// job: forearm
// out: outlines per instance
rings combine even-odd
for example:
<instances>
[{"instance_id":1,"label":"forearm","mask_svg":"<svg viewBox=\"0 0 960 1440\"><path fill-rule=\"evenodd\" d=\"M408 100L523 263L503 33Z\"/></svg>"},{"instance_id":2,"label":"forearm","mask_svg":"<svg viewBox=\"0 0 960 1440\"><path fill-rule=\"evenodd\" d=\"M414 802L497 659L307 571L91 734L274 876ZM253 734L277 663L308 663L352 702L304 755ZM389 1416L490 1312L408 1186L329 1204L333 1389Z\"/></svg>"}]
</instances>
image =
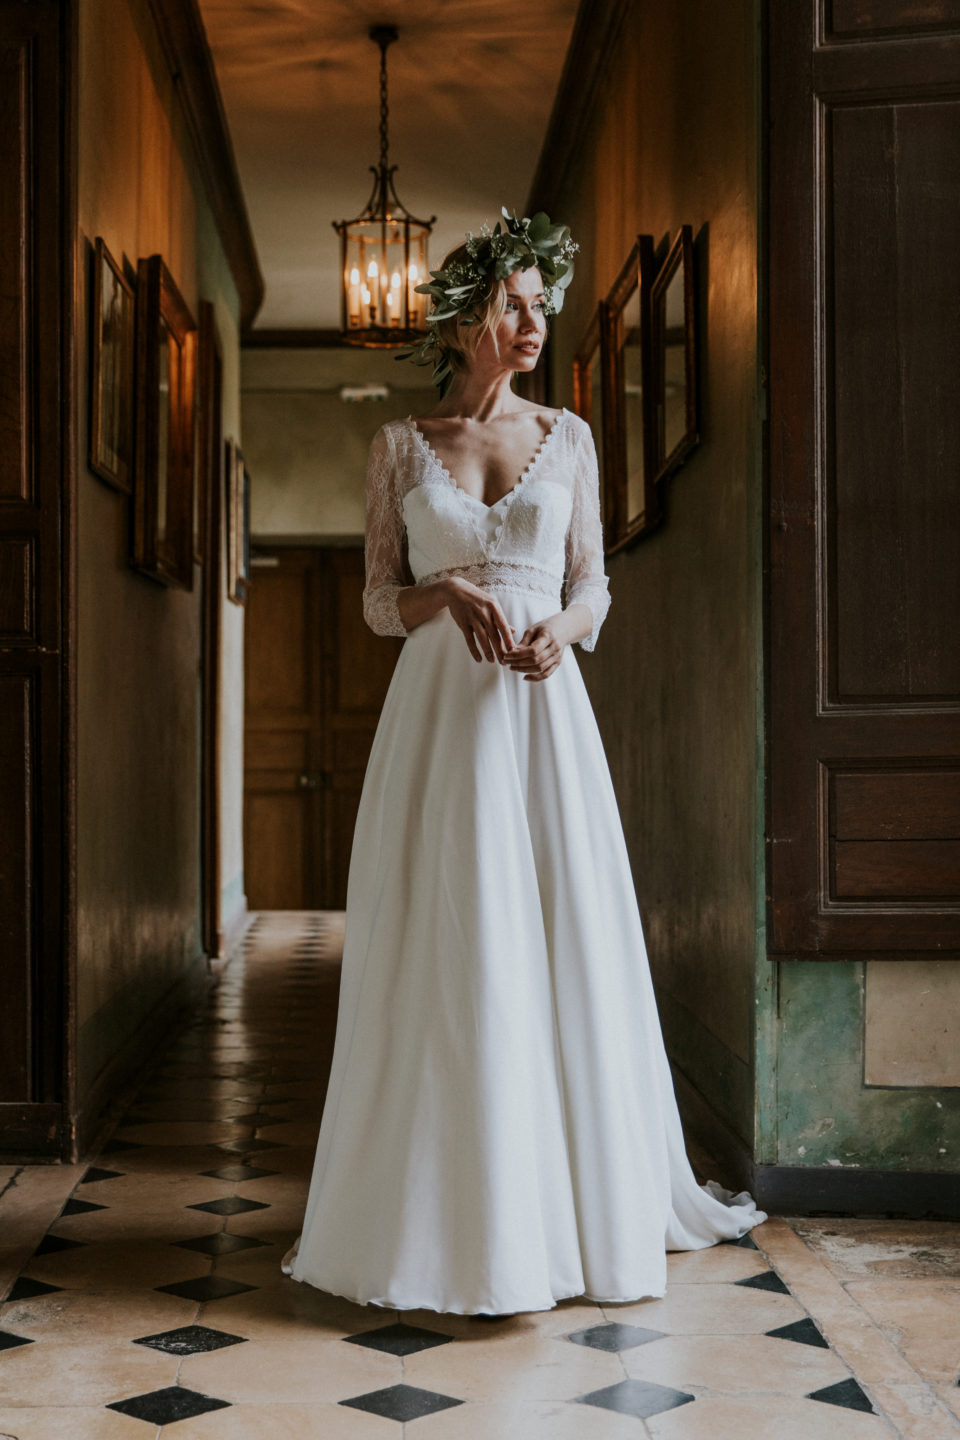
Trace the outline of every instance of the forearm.
<instances>
[{"instance_id":1,"label":"forearm","mask_svg":"<svg viewBox=\"0 0 960 1440\"><path fill-rule=\"evenodd\" d=\"M406 586L397 592L397 608L402 622L408 631L431 619L447 607L450 593L450 581L445 578L427 584Z\"/></svg>"},{"instance_id":2,"label":"forearm","mask_svg":"<svg viewBox=\"0 0 960 1440\"><path fill-rule=\"evenodd\" d=\"M573 603L552 617L550 623L559 641L564 644L572 644L580 641L591 634L593 629L593 615L588 605L581 603Z\"/></svg>"}]
</instances>

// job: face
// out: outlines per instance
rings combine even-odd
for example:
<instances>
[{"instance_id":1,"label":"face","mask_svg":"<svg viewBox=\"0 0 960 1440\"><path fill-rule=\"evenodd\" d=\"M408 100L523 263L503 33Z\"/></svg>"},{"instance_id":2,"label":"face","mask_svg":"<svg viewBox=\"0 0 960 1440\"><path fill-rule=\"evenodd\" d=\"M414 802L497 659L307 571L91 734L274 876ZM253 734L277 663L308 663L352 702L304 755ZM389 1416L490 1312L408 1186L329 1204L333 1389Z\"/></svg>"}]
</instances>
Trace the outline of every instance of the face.
<instances>
[{"instance_id":1,"label":"face","mask_svg":"<svg viewBox=\"0 0 960 1440\"><path fill-rule=\"evenodd\" d=\"M534 370L542 349L546 333L543 282L539 269L531 268L524 271L516 270L505 280L506 298L506 309L496 333L497 347L493 345L492 335L484 336L477 353L477 362L489 361L514 371L527 372Z\"/></svg>"}]
</instances>

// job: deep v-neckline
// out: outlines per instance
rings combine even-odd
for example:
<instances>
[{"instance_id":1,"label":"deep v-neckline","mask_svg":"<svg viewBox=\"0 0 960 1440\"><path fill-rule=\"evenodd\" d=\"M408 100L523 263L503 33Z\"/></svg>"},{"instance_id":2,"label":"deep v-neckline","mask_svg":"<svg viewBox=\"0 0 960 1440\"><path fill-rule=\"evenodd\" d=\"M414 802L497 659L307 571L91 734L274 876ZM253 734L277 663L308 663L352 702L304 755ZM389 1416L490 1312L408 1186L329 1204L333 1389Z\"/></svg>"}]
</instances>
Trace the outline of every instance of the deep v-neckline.
<instances>
[{"instance_id":1,"label":"deep v-neckline","mask_svg":"<svg viewBox=\"0 0 960 1440\"><path fill-rule=\"evenodd\" d=\"M465 499L479 505L486 511L492 511L513 497L530 478L546 451L551 440L568 413L564 406L539 443L535 451L512 487L490 505L463 488L442 460L427 437L412 416L408 416L408 422L426 455L452 488Z\"/></svg>"}]
</instances>

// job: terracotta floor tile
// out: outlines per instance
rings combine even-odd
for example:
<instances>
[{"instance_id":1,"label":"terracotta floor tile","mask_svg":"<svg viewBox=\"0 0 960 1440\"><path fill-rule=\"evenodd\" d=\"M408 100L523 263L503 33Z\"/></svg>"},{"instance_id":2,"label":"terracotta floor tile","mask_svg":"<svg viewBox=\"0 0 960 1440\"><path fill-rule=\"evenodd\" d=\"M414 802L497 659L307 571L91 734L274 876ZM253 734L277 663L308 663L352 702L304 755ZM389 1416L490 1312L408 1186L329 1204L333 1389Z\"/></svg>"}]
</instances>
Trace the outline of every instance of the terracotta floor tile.
<instances>
[{"instance_id":1,"label":"terracotta floor tile","mask_svg":"<svg viewBox=\"0 0 960 1440\"><path fill-rule=\"evenodd\" d=\"M348 1407L337 1405L306 1405L281 1403L272 1405L240 1404L229 1409L209 1412L192 1420L181 1421L161 1433L173 1440L400 1440L401 1428L395 1421Z\"/></svg>"},{"instance_id":2,"label":"terracotta floor tile","mask_svg":"<svg viewBox=\"0 0 960 1440\"><path fill-rule=\"evenodd\" d=\"M668 1287L677 1284L716 1283L733 1282L762 1272L769 1267L762 1254L754 1250L723 1244L696 1251L670 1253L667 1258Z\"/></svg>"},{"instance_id":3,"label":"terracotta floor tile","mask_svg":"<svg viewBox=\"0 0 960 1440\"><path fill-rule=\"evenodd\" d=\"M146 1440L152 1440L151 1431L140 1420L101 1408L82 1408L33 1405L20 1409L11 1409L0 1406L0 1431L19 1440Z\"/></svg>"},{"instance_id":4,"label":"terracotta floor tile","mask_svg":"<svg viewBox=\"0 0 960 1440\"><path fill-rule=\"evenodd\" d=\"M846 1218L841 1221L805 1217L791 1222L794 1229L839 1279L890 1278L960 1279L960 1225L945 1222Z\"/></svg>"},{"instance_id":5,"label":"terracotta floor tile","mask_svg":"<svg viewBox=\"0 0 960 1440\"><path fill-rule=\"evenodd\" d=\"M685 1390L692 1387L728 1394L748 1393L805 1396L810 1392L846 1379L850 1371L831 1350L764 1335L700 1336L670 1336L622 1352L621 1359L629 1376Z\"/></svg>"},{"instance_id":6,"label":"terracotta floor tile","mask_svg":"<svg viewBox=\"0 0 960 1440\"><path fill-rule=\"evenodd\" d=\"M652 1440L895 1440L890 1430L879 1417L807 1399L783 1398L772 1404L768 1397L739 1397L735 1399L709 1397L648 1419L645 1423Z\"/></svg>"},{"instance_id":7,"label":"terracotta floor tile","mask_svg":"<svg viewBox=\"0 0 960 1440\"><path fill-rule=\"evenodd\" d=\"M30 1265L30 1275L48 1283L73 1288L97 1291L135 1288L148 1288L209 1274L210 1258L164 1243L131 1241L88 1245L78 1249L34 1257Z\"/></svg>"},{"instance_id":8,"label":"terracotta floor tile","mask_svg":"<svg viewBox=\"0 0 960 1440\"><path fill-rule=\"evenodd\" d=\"M416 1422L416 1440L644 1440L643 1424L634 1417L571 1402L540 1402L505 1399L486 1403L473 1402L424 1417Z\"/></svg>"},{"instance_id":9,"label":"terracotta floor tile","mask_svg":"<svg viewBox=\"0 0 960 1440\"><path fill-rule=\"evenodd\" d=\"M467 1400L559 1401L616 1383L625 1378L619 1356L551 1337L526 1337L504 1343L496 1339L440 1346L405 1357L404 1382Z\"/></svg>"},{"instance_id":10,"label":"terracotta floor tile","mask_svg":"<svg viewBox=\"0 0 960 1440\"><path fill-rule=\"evenodd\" d=\"M674 1284L664 1298L604 1308L611 1319L677 1334L687 1333L725 1335L744 1333L762 1333L803 1317L805 1312L791 1296L740 1287L734 1284Z\"/></svg>"},{"instance_id":11,"label":"terracotta floor tile","mask_svg":"<svg viewBox=\"0 0 960 1440\"><path fill-rule=\"evenodd\" d=\"M301 1403L335 1403L346 1398L402 1382L404 1367L399 1357L337 1339L308 1336L281 1340L258 1340L184 1358L180 1372L180 1382L195 1390L231 1401L264 1404L293 1396Z\"/></svg>"},{"instance_id":12,"label":"terracotta floor tile","mask_svg":"<svg viewBox=\"0 0 960 1440\"><path fill-rule=\"evenodd\" d=\"M358 1333L395 1319L396 1312L373 1306L361 1306L282 1276L274 1286L212 1302L203 1306L201 1323L257 1339L295 1339L307 1336L340 1336Z\"/></svg>"},{"instance_id":13,"label":"terracotta floor tile","mask_svg":"<svg viewBox=\"0 0 960 1440\"><path fill-rule=\"evenodd\" d=\"M116 1400L161 1388L176 1382L179 1357L123 1342L98 1340L90 1335L86 1344L58 1344L50 1347L42 1341L3 1352L0 1368L0 1407L31 1405L84 1407L107 1404Z\"/></svg>"},{"instance_id":14,"label":"terracotta floor tile","mask_svg":"<svg viewBox=\"0 0 960 1440\"><path fill-rule=\"evenodd\" d=\"M103 1339L129 1340L193 1323L197 1310L197 1303L148 1289L132 1289L127 1293L116 1290L99 1293L81 1290L64 1290L26 1300L10 1302L0 1309L0 1328L40 1339L46 1344L54 1341L88 1345Z\"/></svg>"},{"instance_id":15,"label":"terracotta floor tile","mask_svg":"<svg viewBox=\"0 0 960 1440\"><path fill-rule=\"evenodd\" d=\"M960 1280L940 1280L914 1278L853 1281L845 1287L923 1378L942 1384L957 1380L960 1369Z\"/></svg>"}]
</instances>

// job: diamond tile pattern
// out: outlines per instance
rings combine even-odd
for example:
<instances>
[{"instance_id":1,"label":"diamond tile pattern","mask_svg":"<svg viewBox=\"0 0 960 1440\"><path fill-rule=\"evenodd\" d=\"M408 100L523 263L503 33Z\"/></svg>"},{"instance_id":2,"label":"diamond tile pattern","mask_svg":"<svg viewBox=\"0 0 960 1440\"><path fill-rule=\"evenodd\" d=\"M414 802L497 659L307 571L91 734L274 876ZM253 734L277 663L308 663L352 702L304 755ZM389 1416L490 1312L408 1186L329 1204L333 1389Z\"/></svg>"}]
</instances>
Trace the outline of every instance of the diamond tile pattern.
<instances>
[{"instance_id":1,"label":"diamond tile pattern","mask_svg":"<svg viewBox=\"0 0 960 1440\"><path fill-rule=\"evenodd\" d=\"M582 1330L573 1332L566 1337L575 1343L603 1351L617 1353L662 1338L665 1332L616 1322L592 1326Z\"/></svg>"},{"instance_id":2,"label":"diamond tile pattern","mask_svg":"<svg viewBox=\"0 0 960 1440\"><path fill-rule=\"evenodd\" d=\"M576 1397L579 1402L644 1419L657 1415L695 1400L695 1396L669 1387L636 1379L627 1379L616 1384Z\"/></svg>"},{"instance_id":3,"label":"diamond tile pattern","mask_svg":"<svg viewBox=\"0 0 960 1440\"><path fill-rule=\"evenodd\" d=\"M397 1323L345 1337L348 1342L399 1356L412 1354L451 1342L453 1337L437 1332L403 1323Z\"/></svg>"},{"instance_id":4,"label":"diamond tile pattern","mask_svg":"<svg viewBox=\"0 0 960 1440\"><path fill-rule=\"evenodd\" d=\"M789 1289L778 1274L771 1269L756 1275L741 1279L735 1282L738 1286L782 1294L790 1294Z\"/></svg>"},{"instance_id":5,"label":"diamond tile pattern","mask_svg":"<svg viewBox=\"0 0 960 1440\"><path fill-rule=\"evenodd\" d=\"M481 1317L365 1307L281 1276L279 1258L296 1237L312 1169L334 1034L342 918L277 913L260 917L201 1010L126 1111L143 1125L136 1142L115 1138L81 1174L77 1188L41 1241L35 1270L15 1281L0 1320L0 1373L27 1406L95 1407L105 1424L134 1434L248 1436L360 1434L459 1434L478 1440L551 1440L661 1431L675 1440L725 1433L711 1406L744 1402L738 1434L749 1440L754 1415L776 1435L792 1434L803 1406L804 1436L855 1425L858 1440L889 1440L890 1430L805 1311L781 1278L775 1244L768 1264L751 1234L708 1250L669 1257L670 1282L664 1301L610 1304L570 1298L551 1311ZM85 1347L87 1362L59 1369L54 1339ZM729 1395L713 1378L733 1371ZM795 1343L768 1347L765 1336ZM93 1392L102 1371L107 1389Z\"/></svg>"},{"instance_id":6,"label":"diamond tile pattern","mask_svg":"<svg viewBox=\"0 0 960 1440\"><path fill-rule=\"evenodd\" d=\"M148 1393L111 1403L107 1408L156 1425L167 1425L178 1421L195 1417L210 1411L229 1407L228 1401L207 1396L180 1386L174 1385Z\"/></svg>"},{"instance_id":7,"label":"diamond tile pattern","mask_svg":"<svg viewBox=\"0 0 960 1440\"><path fill-rule=\"evenodd\" d=\"M259 1288L214 1275L210 1275L187 1281L155 1287L160 1292L203 1303L225 1298Z\"/></svg>"},{"instance_id":8,"label":"diamond tile pattern","mask_svg":"<svg viewBox=\"0 0 960 1440\"><path fill-rule=\"evenodd\" d=\"M236 1196L230 1196L213 1201L194 1204L186 1208L198 1210L222 1216L230 1216L250 1211L269 1208L265 1203Z\"/></svg>"},{"instance_id":9,"label":"diamond tile pattern","mask_svg":"<svg viewBox=\"0 0 960 1440\"><path fill-rule=\"evenodd\" d=\"M266 1243L250 1236L238 1236L223 1231L212 1234L176 1242L178 1247L214 1256L229 1254L244 1250L263 1246Z\"/></svg>"},{"instance_id":10,"label":"diamond tile pattern","mask_svg":"<svg viewBox=\"0 0 960 1440\"><path fill-rule=\"evenodd\" d=\"M213 1329L200 1325L191 1325L177 1329L139 1338L134 1343L168 1353L183 1355L208 1352L246 1342L244 1337Z\"/></svg>"},{"instance_id":11,"label":"diamond tile pattern","mask_svg":"<svg viewBox=\"0 0 960 1440\"><path fill-rule=\"evenodd\" d=\"M857 1381L851 1377L840 1382L810 1393L808 1398L844 1408L872 1413L876 1413L871 1402Z\"/></svg>"},{"instance_id":12,"label":"diamond tile pattern","mask_svg":"<svg viewBox=\"0 0 960 1440\"><path fill-rule=\"evenodd\" d=\"M829 1348L828 1343L810 1317L806 1317L799 1320L766 1332L770 1336L816 1347Z\"/></svg>"},{"instance_id":13,"label":"diamond tile pattern","mask_svg":"<svg viewBox=\"0 0 960 1440\"><path fill-rule=\"evenodd\" d=\"M221 1167L216 1169L200 1172L203 1176L235 1183L241 1183L249 1180L266 1178L275 1175L279 1172L239 1163Z\"/></svg>"},{"instance_id":14,"label":"diamond tile pattern","mask_svg":"<svg viewBox=\"0 0 960 1440\"><path fill-rule=\"evenodd\" d=\"M401 1422L410 1421L465 1403L456 1398L404 1384L396 1385L342 1400L340 1404L362 1410Z\"/></svg>"},{"instance_id":15,"label":"diamond tile pattern","mask_svg":"<svg viewBox=\"0 0 960 1440\"><path fill-rule=\"evenodd\" d=\"M17 1302L59 1292L63 1288L22 1275L14 1284L7 1297L7 1302Z\"/></svg>"},{"instance_id":16,"label":"diamond tile pattern","mask_svg":"<svg viewBox=\"0 0 960 1440\"><path fill-rule=\"evenodd\" d=\"M81 1214L85 1214L109 1208L103 1205L80 1199L74 1196L67 1201L61 1212L61 1218Z\"/></svg>"},{"instance_id":17,"label":"diamond tile pattern","mask_svg":"<svg viewBox=\"0 0 960 1440\"><path fill-rule=\"evenodd\" d=\"M26 1337L4 1331L0 1331L0 1351L10 1350L22 1346L34 1343L30 1337Z\"/></svg>"}]
</instances>

